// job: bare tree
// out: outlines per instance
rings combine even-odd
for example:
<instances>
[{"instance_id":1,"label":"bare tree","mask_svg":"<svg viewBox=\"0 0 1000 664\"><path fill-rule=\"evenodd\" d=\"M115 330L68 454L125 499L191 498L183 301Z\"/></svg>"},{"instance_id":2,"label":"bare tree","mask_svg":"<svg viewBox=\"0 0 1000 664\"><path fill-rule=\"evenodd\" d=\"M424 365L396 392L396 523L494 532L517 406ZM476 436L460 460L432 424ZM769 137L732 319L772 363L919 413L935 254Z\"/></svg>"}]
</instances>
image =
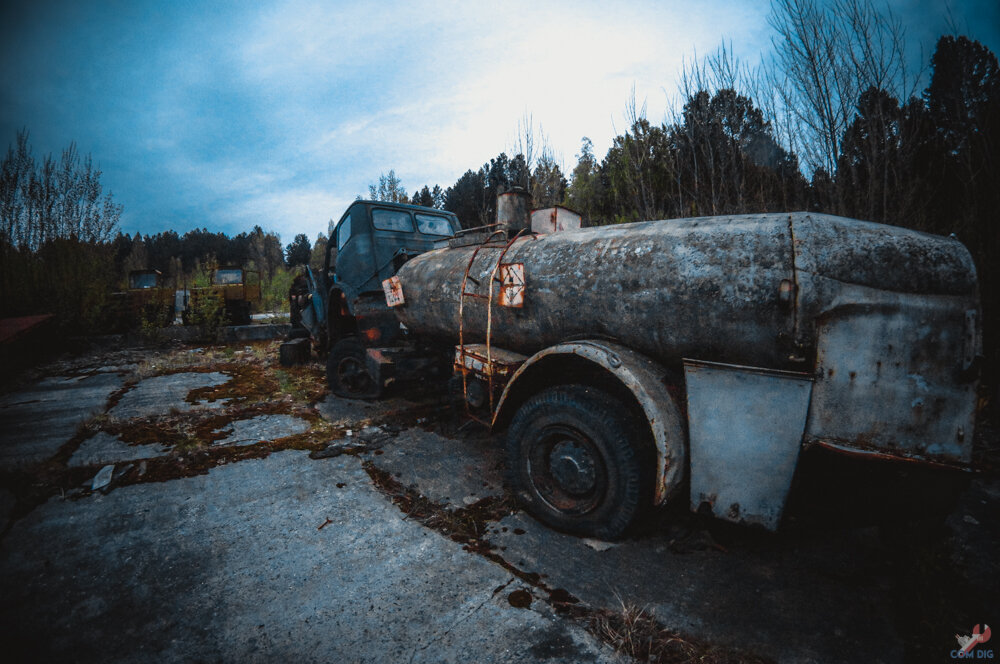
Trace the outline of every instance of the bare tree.
<instances>
[{"instance_id":1,"label":"bare tree","mask_svg":"<svg viewBox=\"0 0 1000 664\"><path fill-rule=\"evenodd\" d=\"M74 143L63 151L58 161L48 154L39 165L33 158L26 131L20 131L0 166L0 230L9 243L34 250L49 240L73 237L86 242L105 242L111 239L119 223L122 207L114 203L111 192L103 195L100 169L94 166L89 155L81 158Z\"/></svg>"},{"instance_id":2,"label":"bare tree","mask_svg":"<svg viewBox=\"0 0 1000 664\"><path fill-rule=\"evenodd\" d=\"M526 111L518 121L513 149L513 155L523 155L525 163L529 172L534 168L537 157L536 150L536 140L533 116ZM527 190L530 190L530 181L513 183ZM544 146L544 133L543 135L543 148Z\"/></svg>"},{"instance_id":3,"label":"bare tree","mask_svg":"<svg viewBox=\"0 0 1000 664\"><path fill-rule=\"evenodd\" d=\"M815 0L772 0L772 12L768 20L778 35L773 39L774 57L763 73L767 85L776 95L766 106L774 116L789 115L789 119L775 123L784 128L797 126L787 146L800 155L808 170L824 169L829 175L835 172L844 133L853 120L861 93L871 88L886 91L905 102L915 91L917 79L909 77L905 66L904 33L900 22L889 10L879 11L872 0L836 0L823 7Z\"/></svg>"}]
</instances>

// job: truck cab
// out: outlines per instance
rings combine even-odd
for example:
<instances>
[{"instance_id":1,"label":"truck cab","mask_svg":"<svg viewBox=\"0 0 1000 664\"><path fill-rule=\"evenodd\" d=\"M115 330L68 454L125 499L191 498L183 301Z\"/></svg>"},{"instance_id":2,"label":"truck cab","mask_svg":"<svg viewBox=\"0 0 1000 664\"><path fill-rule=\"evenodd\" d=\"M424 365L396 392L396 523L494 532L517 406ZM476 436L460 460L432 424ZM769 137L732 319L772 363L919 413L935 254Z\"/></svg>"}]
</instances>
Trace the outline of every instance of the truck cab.
<instances>
[{"instance_id":1,"label":"truck cab","mask_svg":"<svg viewBox=\"0 0 1000 664\"><path fill-rule=\"evenodd\" d=\"M108 316L111 321L111 329L123 331L137 328L144 324L160 327L170 326L174 318L174 289L167 285L160 271L154 269L130 270L127 279L127 289L112 293Z\"/></svg>"},{"instance_id":2,"label":"truck cab","mask_svg":"<svg viewBox=\"0 0 1000 664\"><path fill-rule=\"evenodd\" d=\"M336 224L332 224L321 277L310 284L310 291L325 295L324 301L314 302L312 310L317 314L312 336L329 348L328 379L334 392L347 396L374 396L375 389L365 369L366 348L398 345L403 332L399 322L386 303L382 282L392 277L410 258L445 245L461 228L458 217L452 212L408 204L358 200L351 205Z\"/></svg>"},{"instance_id":3,"label":"truck cab","mask_svg":"<svg viewBox=\"0 0 1000 664\"><path fill-rule=\"evenodd\" d=\"M134 290L153 289L161 286L162 274L159 270L146 269L142 270L133 270L128 273L128 286L130 290Z\"/></svg>"},{"instance_id":4,"label":"truck cab","mask_svg":"<svg viewBox=\"0 0 1000 664\"><path fill-rule=\"evenodd\" d=\"M324 268L324 272L334 288L345 294L351 303L364 294L382 294L382 281L391 277L409 258L435 248L454 235L460 228L457 217L452 213L414 205L368 201L356 201L347 210L331 231Z\"/></svg>"}]
</instances>

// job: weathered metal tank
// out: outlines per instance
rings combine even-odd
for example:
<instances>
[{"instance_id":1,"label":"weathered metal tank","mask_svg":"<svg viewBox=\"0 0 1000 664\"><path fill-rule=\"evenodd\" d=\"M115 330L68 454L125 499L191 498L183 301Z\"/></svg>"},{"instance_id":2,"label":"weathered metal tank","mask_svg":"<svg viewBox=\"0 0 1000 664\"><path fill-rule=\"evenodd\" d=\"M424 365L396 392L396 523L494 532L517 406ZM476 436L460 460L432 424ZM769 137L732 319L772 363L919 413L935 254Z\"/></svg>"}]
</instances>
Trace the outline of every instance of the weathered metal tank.
<instances>
[{"instance_id":1,"label":"weathered metal tank","mask_svg":"<svg viewBox=\"0 0 1000 664\"><path fill-rule=\"evenodd\" d=\"M970 457L975 381L969 373L981 348L976 274L970 254L959 241L900 228L826 215L799 212L655 221L576 230L519 238L509 247L501 262L523 264L525 291L521 308L498 307L497 264L502 248L482 248L469 268L475 245L435 250L411 259L398 273L406 304L395 309L398 317L413 333L456 342L461 324L466 343L485 340L489 314L492 345L529 354L566 340L611 338L668 366L680 367L683 358L801 372L815 381L806 436L833 445L900 451L900 455L967 463ZM466 291L474 295L461 297L462 282L468 268ZM886 414L902 408L910 419ZM492 279L493 305L486 306Z\"/></svg>"},{"instance_id":2,"label":"weathered metal tank","mask_svg":"<svg viewBox=\"0 0 1000 664\"><path fill-rule=\"evenodd\" d=\"M958 298L960 311L976 307L976 281L973 263L967 249L956 240L883 225L825 215L794 213L664 220L585 229L520 238L507 250L503 263L523 263L526 286L523 308L497 307L498 282L493 283L492 344L528 353L561 341L598 336L615 339L668 364L687 357L800 370L816 348L816 320L855 289ZM461 283L475 246L435 250L412 259L398 272L406 302L396 313L413 332L458 340ZM481 249L470 270L467 291L486 296L500 249ZM485 338L487 310L483 298L465 298L464 328L467 341Z\"/></svg>"}]
</instances>

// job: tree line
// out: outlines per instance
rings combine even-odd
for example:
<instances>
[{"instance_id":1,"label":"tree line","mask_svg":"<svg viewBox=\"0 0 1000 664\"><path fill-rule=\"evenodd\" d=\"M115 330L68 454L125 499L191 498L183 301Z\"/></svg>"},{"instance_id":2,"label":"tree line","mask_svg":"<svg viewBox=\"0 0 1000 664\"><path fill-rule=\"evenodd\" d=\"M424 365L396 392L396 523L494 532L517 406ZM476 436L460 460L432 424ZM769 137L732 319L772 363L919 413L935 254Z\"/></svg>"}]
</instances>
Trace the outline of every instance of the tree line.
<instances>
[{"instance_id":1,"label":"tree line","mask_svg":"<svg viewBox=\"0 0 1000 664\"><path fill-rule=\"evenodd\" d=\"M279 236L258 226L234 236L201 228L181 235L171 230L145 236L124 234L118 229L122 208L100 184L101 173L89 155L81 156L72 143L57 159L50 154L36 160L32 152L27 131L20 131L0 164L0 318L54 311L62 328L77 334L110 331L106 308L113 292L126 289L130 270L160 270L165 287L184 288L207 286L213 269L231 264L260 272L266 308L279 308L286 302L292 267L314 259L308 239L302 234L284 249Z\"/></svg>"}]
</instances>

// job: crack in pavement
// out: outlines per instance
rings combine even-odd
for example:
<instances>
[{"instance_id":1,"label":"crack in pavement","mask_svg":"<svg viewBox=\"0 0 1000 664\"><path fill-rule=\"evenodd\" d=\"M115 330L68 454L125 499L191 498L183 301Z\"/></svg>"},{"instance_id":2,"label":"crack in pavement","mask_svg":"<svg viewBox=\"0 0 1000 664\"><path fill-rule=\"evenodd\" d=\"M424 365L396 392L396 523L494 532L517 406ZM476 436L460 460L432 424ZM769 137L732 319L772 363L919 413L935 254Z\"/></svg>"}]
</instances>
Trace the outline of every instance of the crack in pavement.
<instances>
[{"instance_id":1,"label":"crack in pavement","mask_svg":"<svg viewBox=\"0 0 1000 664\"><path fill-rule=\"evenodd\" d=\"M507 587L516 580L512 576L506 583L496 589L485 599L471 610L443 630L435 632L430 640L412 651L410 656L408 662L412 664L418 652L424 651L433 644L449 634L457 627L468 620L480 610L495 597L498 592Z\"/></svg>"}]
</instances>

